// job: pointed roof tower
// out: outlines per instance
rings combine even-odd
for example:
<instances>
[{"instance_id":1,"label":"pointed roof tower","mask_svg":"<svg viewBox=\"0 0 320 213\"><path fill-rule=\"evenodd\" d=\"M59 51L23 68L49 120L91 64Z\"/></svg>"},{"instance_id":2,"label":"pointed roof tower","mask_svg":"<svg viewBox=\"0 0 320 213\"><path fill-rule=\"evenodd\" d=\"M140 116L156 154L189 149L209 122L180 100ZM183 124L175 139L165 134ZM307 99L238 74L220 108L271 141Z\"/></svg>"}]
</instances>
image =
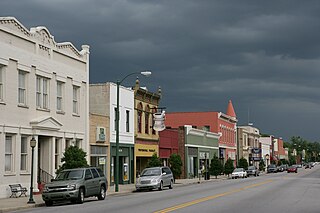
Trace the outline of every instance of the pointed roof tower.
<instances>
[{"instance_id":1,"label":"pointed roof tower","mask_svg":"<svg viewBox=\"0 0 320 213\"><path fill-rule=\"evenodd\" d=\"M235 117L236 119L236 114L234 110L233 105L231 100L229 100L228 106L226 114L232 117Z\"/></svg>"}]
</instances>

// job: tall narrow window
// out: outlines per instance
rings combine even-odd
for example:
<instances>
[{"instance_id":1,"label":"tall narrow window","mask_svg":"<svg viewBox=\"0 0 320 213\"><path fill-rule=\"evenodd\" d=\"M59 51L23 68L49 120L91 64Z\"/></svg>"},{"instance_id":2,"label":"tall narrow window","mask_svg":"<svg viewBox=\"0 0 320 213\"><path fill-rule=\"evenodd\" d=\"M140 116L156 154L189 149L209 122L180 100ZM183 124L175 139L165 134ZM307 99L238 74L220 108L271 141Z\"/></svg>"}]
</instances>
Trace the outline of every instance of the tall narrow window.
<instances>
[{"instance_id":1,"label":"tall narrow window","mask_svg":"<svg viewBox=\"0 0 320 213\"><path fill-rule=\"evenodd\" d=\"M57 110L59 111L63 111L63 89L64 83L59 81L57 81Z\"/></svg>"},{"instance_id":2,"label":"tall narrow window","mask_svg":"<svg viewBox=\"0 0 320 213\"><path fill-rule=\"evenodd\" d=\"M18 93L18 103L24 105L26 105L26 72L20 71L19 72L19 76Z\"/></svg>"},{"instance_id":3,"label":"tall narrow window","mask_svg":"<svg viewBox=\"0 0 320 213\"><path fill-rule=\"evenodd\" d=\"M77 86L73 86L73 113L78 114L79 114L79 87Z\"/></svg>"},{"instance_id":4,"label":"tall narrow window","mask_svg":"<svg viewBox=\"0 0 320 213\"><path fill-rule=\"evenodd\" d=\"M149 114L150 115L149 111L146 111L145 114L145 134L149 134L149 116L150 118Z\"/></svg>"},{"instance_id":5,"label":"tall narrow window","mask_svg":"<svg viewBox=\"0 0 320 213\"><path fill-rule=\"evenodd\" d=\"M0 65L0 101L3 101L4 97L4 73L3 69L4 70L2 65Z\"/></svg>"},{"instance_id":6,"label":"tall narrow window","mask_svg":"<svg viewBox=\"0 0 320 213\"><path fill-rule=\"evenodd\" d=\"M9 172L13 171L13 163L12 165L13 157L13 152L12 154L13 147L12 136L6 136L5 147L5 172Z\"/></svg>"},{"instance_id":7,"label":"tall narrow window","mask_svg":"<svg viewBox=\"0 0 320 213\"><path fill-rule=\"evenodd\" d=\"M130 111L128 110L126 110L126 132L129 132L130 131L129 127L130 128L129 124L130 118Z\"/></svg>"},{"instance_id":8,"label":"tall narrow window","mask_svg":"<svg viewBox=\"0 0 320 213\"><path fill-rule=\"evenodd\" d=\"M117 113L117 109L115 106L114 111L114 130L117 131L117 115L118 117Z\"/></svg>"},{"instance_id":9,"label":"tall narrow window","mask_svg":"<svg viewBox=\"0 0 320 213\"><path fill-rule=\"evenodd\" d=\"M36 105L38 108L47 109L48 109L48 104L49 106L48 100L48 84L49 82L47 78L44 78L40 76L37 76L36 81Z\"/></svg>"},{"instance_id":10,"label":"tall narrow window","mask_svg":"<svg viewBox=\"0 0 320 213\"><path fill-rule=\"evenodd\" d=\"M138 124L138 133L141 133L142 131L142 111L140 110L138 110L138 118L137 116L138 122L137 120Z\"/></svg>"},{"instance_id":11,"label":"tall narrow window","mask_svg":"<svg viewBox=\"0 0 320 213\"><path fill-rule=\"evenodd\" d=\"M26 136L22 136L21 139L21 159L20 168L22 171L26 171L27 169L27 153L28 141Z\"/></svg>"}]
</instances>

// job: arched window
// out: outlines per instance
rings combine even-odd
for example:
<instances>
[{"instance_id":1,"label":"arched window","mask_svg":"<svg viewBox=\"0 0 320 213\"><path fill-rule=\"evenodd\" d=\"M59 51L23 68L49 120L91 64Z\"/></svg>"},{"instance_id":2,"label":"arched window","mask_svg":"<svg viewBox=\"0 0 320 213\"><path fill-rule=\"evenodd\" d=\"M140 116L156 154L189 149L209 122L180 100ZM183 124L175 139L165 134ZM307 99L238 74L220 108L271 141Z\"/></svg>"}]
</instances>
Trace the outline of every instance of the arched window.
<instances>
[{"instance_id":1,"label":"arched window","mask_svg":"<svg viewBox=\"0 0 320 213\"><path fill-rule=\"evenodd\" d=\"M145 113L145 134L149 134L150 122L149 124L150 114L150 110L149 106L146 106Z\"/></svg>"},{"instance_id":2,"label":"arched window","mask_svg":"<svg viewBox=\"0 0 320 213\"><path fill-rule=\"evenodd\" d=\"M152 128L152 134L155 135L156 135L156 132L153 128L154 123L153 118L153 114L157 112L157 110L158 109L154 108L152 110L152 116L151 114L152 118L152 126L151 124Z\"/></svg>"},{"instance_id":3,"label":"arched window","mask_svg":"<svg viewBox=\"0 0 320 213\"><path fill-rule=\"evenodd\" d=\"M142 103L139 103L138 107L137 108L137 127L138 133L141 133L142 131Z\"/></svg>"}]
</instances>

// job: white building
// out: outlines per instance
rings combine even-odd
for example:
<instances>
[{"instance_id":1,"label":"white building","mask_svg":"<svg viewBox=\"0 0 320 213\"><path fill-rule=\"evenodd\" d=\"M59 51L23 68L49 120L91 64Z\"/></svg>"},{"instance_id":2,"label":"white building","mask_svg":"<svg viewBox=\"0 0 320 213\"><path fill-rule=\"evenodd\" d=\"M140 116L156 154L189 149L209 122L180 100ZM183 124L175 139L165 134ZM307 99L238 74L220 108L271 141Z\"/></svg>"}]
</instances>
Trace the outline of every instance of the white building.
<instances>
[{"instance_id":1,"label":"white building","mask_svg":"<svg viewBox=\"0 0 320 213\"><path fill-rule=\"evenodd\" d=\"M261 144L262 157L265 163L266 167L269 165L270 165L270 161L272 152L271 148L272 144L273 136L268 136L270 137L260 137L259 141Z\"/></svg>"},{"instance_id":2,"label":"white building","mask_svg":"<svg viewBox=\"0 0 320 213\"><path fill-rule=\"evenodd\" d=\"M88 101L89 87L89 46L83 45L80 52L70 42L57 43L46 27L37 27L27 30L19 21L12 17L0 17L0 145L0 162L4 162L0 165L0 198L7 197L11 194L8 184L19 183L29 189L31 176L31 154L30 141L33 136L37 142L34 153L34 181L33 185L34 191L38 191L38 181L42 182L54 175L59 165L64 151L67 146L74 144L88 151L89 107Z\"/></svg>"},{"instance_id":3,"label":"white building","mask_svg":"<svg viewBox=\"0 0 320 213\"><path fill-rule=\"evenodd\" d=\"M134 170L134 92L131 88L127 88L120 86L119 91L119 111L120 115L119 122L119 161L120 165L119 170L120 175L119 180L119 184L129 183L133 183L134 177L133 168ZM109 132L106 132L106 137L109 137L110 145L111 148L109 161L110 165L110 176L109 178L111 186L114 182L114 177L116 165L116 127L115 120L117 101L117 84L108 82L103 84L90 84L90 113L110 117Z\"/></svg>"}]
</instances>

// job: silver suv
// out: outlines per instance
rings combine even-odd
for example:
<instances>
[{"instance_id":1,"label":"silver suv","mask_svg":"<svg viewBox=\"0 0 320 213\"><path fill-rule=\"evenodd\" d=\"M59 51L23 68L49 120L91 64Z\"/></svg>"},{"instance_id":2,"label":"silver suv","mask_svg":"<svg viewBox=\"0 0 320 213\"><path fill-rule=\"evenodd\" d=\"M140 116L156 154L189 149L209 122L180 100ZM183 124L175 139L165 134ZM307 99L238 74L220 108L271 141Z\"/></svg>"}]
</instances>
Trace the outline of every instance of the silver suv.
<instances>
[{"instance_id":1,"label":"silver suv","mask_svg":"<svg viewBox=\"0 0 320 213\"><path fill-rule=\"evenodd\" d=\"M165 187L170 187L168 188L172 190L174 181L173 175L169 167L154 167L150 168L147 168L143 170L140 176L137 180L135 185L136 189L136 191L139 191L145 189L155 189L162 190L164 186Z\"/></svg>"},{"instance_id":2,"label":"silver suv","mask_svg":"<svg viewBox=\"0 0 320 213\"><path fill-rule=\"evenodd\" d=\"M84 203L84 197L97 196L99 200L105 200L108 184L107 180L101 169L93 167L89 168L84 168L70 169L64 170L59 173L55 179L52 179L52 182L46 184L42 194L42 198L45 202L46 206L50 206L53 205L53 201L65 200L69 200L74 203Z\"/></svg>"}]
</instances>

